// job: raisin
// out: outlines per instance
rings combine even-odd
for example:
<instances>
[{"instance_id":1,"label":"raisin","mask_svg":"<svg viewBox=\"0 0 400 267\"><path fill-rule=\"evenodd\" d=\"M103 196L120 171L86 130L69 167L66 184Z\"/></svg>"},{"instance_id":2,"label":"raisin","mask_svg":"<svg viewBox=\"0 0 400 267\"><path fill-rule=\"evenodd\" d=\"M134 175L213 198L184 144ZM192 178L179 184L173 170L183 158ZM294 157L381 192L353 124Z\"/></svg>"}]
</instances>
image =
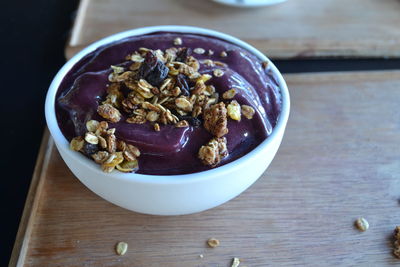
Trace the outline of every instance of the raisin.
<instances>
[{"instance_id":1,"label":"raisin","mask_svg":"<svg viewBox=\"0 0 400 267\"><path fill-rule=\"evenodd\" d=\"M196 128L200 127L202 125L202 121L198 118L194 117L191 117L188 121L190 125L194 126Z\"/></svg>"},{"instance_id":2,"label":"raisin","mask_svg":"<svg viewBox=\"0 0 400 267\"><path fill-rule=\"evenodd\" d=\"M179 86L181 90L183 96L189 96L189 89L188 82L188 78L187 76L182 74L178 74L177 79L177 86Z\"/></svg>"},{"instance_id":3,"label":"raisin","mask_svg":"<svg viewBox=\"0 0 400 267\"><path fill-rule=\"evenodd\" d=\"M87 156L91 156L93 154L98 152L99 151L98 146L99 145L92 144L85 142L85 143L82 150L84 154L89 155Z\"/></svg>"},{"instance_id":4,"label":"raisin","mask_svg":"<svg viewBox=\"0 0 400 267\"><path fill-rule=\"evenodd\" d=\"M181 62L185 62L187 57L189 57L190 56L192 52L191 48L187 48L185 47L183 48L179 51L177 52L176 61Z\"/></svg>"},{"instance_id":5,"label":"raisin","mask_svg":"<svg viewBox=\"0 0 400 267\"><path fill-rule=\"evenodd\" d=\"M177 114L179 115L175 115L181 120L185 120L192 126L196 128L200 127L202 124L202 120L200 118L188 116L184 116Z\"/></svg>"},{"instance_id":6,"label":"raisin","mask_svg":"<svg viewBox=\"0 0 400 267\"><path fill-rule=\"evenodd\" d=\"M138 72L139 78L144 78L149 75L149 74L156 66L158 62L158 58L155 56L153 52L150 51L146 53L145 59L141 65Z\"/></svg>"},{"instance_id":7,"label":"raisin","mask_svg":"<svg viewBox=\"0 0 400 267\"><path fill-rule=\"evenodd\" d=\"M144 60L139 69L138 74L138 78L140 79L144 79L152 85L155 86L159 86L162 82L167 76L169 71L168 67L165 66L163 62L159 60L155 54L150 51L146 53L145 60Z\"/></svg>"},{"instance_id":8,"label":"raisin","mask_svg":"<svg viewBox=\"0 0 400 267\"><path fill-rule=\"evenodd\" d=\"M165 66L165 65L162 61L158 60L155 68L146 76L146 80L152 85L155 86L159 86L164 80L167 76L169 71L169 68Z\"/></svg>"}]
</instances>

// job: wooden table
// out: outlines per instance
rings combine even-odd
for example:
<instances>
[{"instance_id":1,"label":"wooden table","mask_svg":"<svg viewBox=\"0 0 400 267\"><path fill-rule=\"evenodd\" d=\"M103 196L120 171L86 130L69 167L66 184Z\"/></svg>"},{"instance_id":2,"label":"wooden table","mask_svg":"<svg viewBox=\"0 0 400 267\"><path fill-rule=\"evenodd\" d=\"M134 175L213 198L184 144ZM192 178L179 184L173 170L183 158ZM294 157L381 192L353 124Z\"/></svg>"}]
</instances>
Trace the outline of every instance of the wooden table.
<instances>
[{"instance_id":1,"label":"wooden table","mask_svg":"<svg viewBox=\"0 0 400 267\"><path fill-rule=\"evenodd\" d=\"M379 58L400 57L400 0L291 0L275 6L251 9L242 9L223 6L208 0L196 1L174 0L82 0L80 6L69 44L66 50L67 58L88 44L101 38L117 32L138 27L158 25L190 25L210 28L230 34L249 42L272 58L308 58L331 57L375 57Z\"/></svg>"},{"instance_id":2,"label":"wooden table","mask_svg":"<svg viewBox=\"0 0 400 267\"><path fill-rule=\"evenodd\" d=\"M45 136L11 262L13 266L60 266L179 266L229 266L232 257L241 257L244 266L392 266L400 264L399 260L392 256L392 232L395 226L400 224L400 209L398 200L400 195L400 120L400 71L387 72L367 72L304 74L286 75L291 94L292 108L287 130L280 150L266 173L248 190L233 200L219 207L197 214L181 216L151 216L134 213L115 206L98 197L78 181L63 163L51 140ZM370 229L362 233L353 226L354 220L362 215L370 222ZM128 252L123 256L116 256L114 246L119 240L129 243ZM207 247L205 242L210 236L220 239L221 245L214 249Z\"/></svg>"}]
</instances>

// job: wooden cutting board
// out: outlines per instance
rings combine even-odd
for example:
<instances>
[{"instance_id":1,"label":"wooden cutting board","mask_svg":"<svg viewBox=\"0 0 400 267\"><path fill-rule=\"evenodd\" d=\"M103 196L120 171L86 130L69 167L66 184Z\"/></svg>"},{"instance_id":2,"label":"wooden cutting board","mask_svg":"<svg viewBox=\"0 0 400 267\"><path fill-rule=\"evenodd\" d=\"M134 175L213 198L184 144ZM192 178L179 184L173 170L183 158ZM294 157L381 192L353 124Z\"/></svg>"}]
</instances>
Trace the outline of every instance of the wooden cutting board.
<instances>
[{"instance_id":1,"label":"wooden cutting board","mask_svg":"<svg viewBox=\"0 0 400 267\"><path fill-rule=\"evenodd\" d=\"M98 197L77 180L63 162L54 146L52 139L45 136L19 232L12 259L12 267L18 260L18 266L172 266L228 266L234 256L243 260L242 266L390 266L400 264L400 260L392 256L392 237L395 226L400 224L400 120L400 71L390 72L360 72L286 75L291 94L292 108L287 130L281 147L268 170L251 188L235 199L219 207L197 214L181 216L153 216L138 214L115 206ZM360 233L352 224L361 215L370 222L370 230ZM116 256L114 246L119 240L129 243L128 252L123 256ZM220 246L214 249L207 247L205 242L210 236L220 240Z\"/></svg>"},{"instance_id":2,"label":"wooden cutting board","mask_svg":"<svg viewBox=\"0 0 400 267\"><path fill-rule=\"evenodd\" d=\"M117 32L138 27L158 25L190 25L204 27L228 33L249 42L272 58L304 58L327 57L400 57L400 0L394 0L290 0L279 5L260 8L243 9L224 6L208 0L196 1L174 0L81 0L81 2L66 54L68 58L88 44L101 38Z\"/></svg>"}]
</instances>

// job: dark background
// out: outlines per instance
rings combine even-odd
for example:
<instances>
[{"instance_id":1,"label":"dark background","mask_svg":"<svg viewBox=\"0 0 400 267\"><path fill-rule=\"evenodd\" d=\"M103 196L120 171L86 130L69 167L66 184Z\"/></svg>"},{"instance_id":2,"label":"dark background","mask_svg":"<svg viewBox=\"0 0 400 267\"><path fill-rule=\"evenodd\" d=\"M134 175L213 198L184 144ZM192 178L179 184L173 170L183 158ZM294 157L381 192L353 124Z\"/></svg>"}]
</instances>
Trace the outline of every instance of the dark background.
<instances>
[{"instance_id":1,"label":"dark background","mask_svg":"<svg viewBox=\"0 0 400 267\"><path fill-rule=\"evenodd\" d=\"M1 259L0 266L6 266L9 260L29 186L45 123L44 116L44 105L45 95L52 78L65 61L63 52L78 4L78 0L61 1L57 0L37 0L33 1L8 1L2 8L0 19L0 40L2 82L1 118L2 127L1 134L1 195L2 212L1 227ZM327 71L340 71L390 69L400 69L400 60L376 59L337 59L303 60L274 60L278 68L284 73Z\"/></svg>"}]
</instances>

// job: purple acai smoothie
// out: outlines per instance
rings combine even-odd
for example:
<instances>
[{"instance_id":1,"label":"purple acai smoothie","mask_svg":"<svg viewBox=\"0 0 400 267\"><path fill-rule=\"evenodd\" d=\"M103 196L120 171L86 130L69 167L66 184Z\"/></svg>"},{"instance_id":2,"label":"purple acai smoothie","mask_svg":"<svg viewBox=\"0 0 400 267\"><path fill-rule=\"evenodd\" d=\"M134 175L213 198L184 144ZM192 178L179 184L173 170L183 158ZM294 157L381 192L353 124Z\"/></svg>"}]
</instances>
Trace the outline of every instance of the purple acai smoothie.
<instances>
[{"instance_id":1,"label":"purple acai smoothie","mask_svg":"<svg viewBox=\"0 0 400 267\"><path fill-rule=\"evenodd\" d=\"M151 34L131 37L103 46L86 56L73 67L65 77L58 90L56 105L56 114L59 126L63 134L69 141L76 136L84 136L86 131L86 121L91 120L104 120L97 112L98 106L105 100L109 83L109 76L113 71L110 65L127 67L133 62L125 58L142 47L154 50L160 49L162 52L171 47L196 49L201 47L206 52L198 54L192 53L198 60L200 64L199 73L212 75L205 85L213 85L220 96L228 90L234 88L237 92L234 98L240 105L247 105L254 108L255 113L252 119L242 117L240 121L229 119L227 127L230 131L225 135L227 142L228 156L222 159L218 167L241 157L252 150L270 135L278 119L281 109L281 99L280 90L276 81L268 67L263 62L246 50L236 45L214 37L192 34L165 32L159 32ZM160 131L155 131L152 123L148 122L141 124L127 123L126 119L129 115L121 111L122 119L115 123L109 122L109 128L115 128L115 136L119 139L140 149L139 167L136 173L158 175L186 174L203 171L212 168L203 164L198 157L199 148L213 138L212 134L203 127L190 126L180 128L173 125L161 125ZM222 77L214 76L213 71L217 68L223 71ZM225 63L224 65L205 64L209 60ZM182 45L174 45L176 38L182 39Z\"/></svg>"}]
</instances>

